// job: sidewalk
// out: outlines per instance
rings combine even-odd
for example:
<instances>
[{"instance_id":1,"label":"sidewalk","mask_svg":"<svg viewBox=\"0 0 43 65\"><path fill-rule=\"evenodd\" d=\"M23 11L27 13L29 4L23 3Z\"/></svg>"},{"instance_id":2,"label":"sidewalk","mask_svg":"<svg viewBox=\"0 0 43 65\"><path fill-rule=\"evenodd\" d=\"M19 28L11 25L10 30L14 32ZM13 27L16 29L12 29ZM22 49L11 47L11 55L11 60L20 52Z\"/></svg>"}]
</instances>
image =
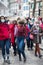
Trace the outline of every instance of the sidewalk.
<instances>
[{"instance_id":1,"label":"sidewalk","mask_svg":"<svg viewBox=\"0 0 43 65\"><path fill-rule=\"evenodd\" d=\"M40 49L43 50L43 40L42 40L40 45Z\"/></svg>"},{"instance_id":2,"label":"sidewalk","mask_svg":"<svg viewBox=\"0 0 43 65\"><path fill-rule=\"evenodd\" d=\"M32 51L29 50L29 52L26 47L25 51L27 60L25 64L23 61L23 57L22 56L22 61L20 63L18 55L16 56L13 55L13 49L11 47L10 52L10 60L11 64L9 65L43 65L43 55L41 60L40 58L39 60L39 57L35 57L34 52L34 50ZM0 65L8 65L8 64L3 62L3 59L1 53L1 49L0 51ZM43 54L43 51L40 52Z\"/></svg>"}]
</instances>

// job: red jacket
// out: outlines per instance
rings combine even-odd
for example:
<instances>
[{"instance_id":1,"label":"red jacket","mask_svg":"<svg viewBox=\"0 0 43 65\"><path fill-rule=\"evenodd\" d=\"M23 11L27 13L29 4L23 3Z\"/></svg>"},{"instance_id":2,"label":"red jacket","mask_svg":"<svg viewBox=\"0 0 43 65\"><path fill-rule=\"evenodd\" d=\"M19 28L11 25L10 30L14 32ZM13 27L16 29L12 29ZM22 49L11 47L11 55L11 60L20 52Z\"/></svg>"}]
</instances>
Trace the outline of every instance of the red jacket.
<instances>
[{"instance_id":1,"label":"red jacket","mask_svg":"<svg viewBox=\"0 0 43 65\"><path fill-rule=\"evenodd\" d=\"M43 31L43 24L40 24L40 27Z\"/></svg>"},{"instance_id":2,"label":"red jacket","mask_svg":"<svg viewBox=\"0 0 43 65\"><path fill-rule=\"evenodd\" d=\"M18 31L17 36L25 36L25 27L23 26L18 26Z\"/></svg>"},{"instance_id":3,"label":"red jacket","mask_svg":"<svg viewBox=\"0 0 43 65\"><path fill-rule=\"evenodd\" d=\"M12 45L14 45L15 40L14 35L14 29L15 25L13 24L9 24L10 33L11 37L10 35Z\"/></svg>"},{"instance_id":4,"label":"red jacket","mask_svg":"<svg viewBox=\"0 0 43 65\"><path fill-rule=\"evenodd\" d=\"M17 36L22 36L27 37L29 32L30 32L30 30L27 25L25 26L18 26L18 31Z\"/></svg>"},{"instance_id":5,"label":"red jacket","mask_svg":"<svg viewBox=\"0 0 43 65\"><path fill-rule=\"evenodd\" d=\"M4 40L9 38L9 28L8 24L4 23L0 23L0 40Z\"/></svg>"},{"instance_id":6,"label":"red jacket","mask_svg":"<svg viewBox=\"0 0 43 65\"><path fill-rule=\"evenodd\" d=\"M25 26L26 32L26 36L27 38L30 31L29 27L27 25Z\"/></svg>"}]
</instances>

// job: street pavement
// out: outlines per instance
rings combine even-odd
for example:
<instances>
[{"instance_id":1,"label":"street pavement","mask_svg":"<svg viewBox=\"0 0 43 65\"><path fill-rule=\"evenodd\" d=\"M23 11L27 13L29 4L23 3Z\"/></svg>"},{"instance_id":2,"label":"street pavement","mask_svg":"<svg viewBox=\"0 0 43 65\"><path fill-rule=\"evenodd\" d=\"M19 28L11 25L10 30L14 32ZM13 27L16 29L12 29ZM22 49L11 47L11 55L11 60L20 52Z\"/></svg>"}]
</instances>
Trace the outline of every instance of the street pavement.
<instances>
[{"instance_id":1,"label":"street pavement","mask_svg":"<svg viewBox=\"0 0 43 65\"><path fill-rule=\"evenodd\" d=\"M40 48L43 50L43 40L41 40Z\"/></svg>"},{"instance_id":2,"label":"street pavement","mask_svg":"<svg viewBox=\"0 0 43 65\"><path fill-rule=\"evenodd\" d=\"M11 64L9 65L43 65L43 50L41 50L42 58L40 59L39 57L35 57L34 54L34 48L33 51L29 50L28 52L27 48L27 46L25 50L25 51L27 59L26 63L23 62L23 58L22 56L22 61L20 63L18 56L19 55L15 56L13 54L13 49L11 47L10 52L10 60ZM8 65L8 64L3 62L3 59L1 53L1 49L0 51L0 65Z\"/></svg>"}]
</instances>

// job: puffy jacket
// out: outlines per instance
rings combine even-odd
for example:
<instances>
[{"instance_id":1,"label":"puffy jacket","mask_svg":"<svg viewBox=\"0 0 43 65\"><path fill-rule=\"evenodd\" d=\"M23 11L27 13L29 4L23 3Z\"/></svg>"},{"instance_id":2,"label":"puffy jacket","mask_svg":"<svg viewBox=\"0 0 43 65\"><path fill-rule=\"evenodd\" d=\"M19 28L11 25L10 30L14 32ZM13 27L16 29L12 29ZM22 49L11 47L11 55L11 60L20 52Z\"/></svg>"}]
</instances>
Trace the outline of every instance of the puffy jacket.
<instances>
[{"instance_id":1,"label":"puffy jacket","mask_svg":"<svg viewBox=\"0 0 43 65\"><path fill-rule=\"evenodd\" d=\"M0 40L4 40L9 38L9 28L8 24L4 23L0 23Z\"/></svg>"}]
</instances>

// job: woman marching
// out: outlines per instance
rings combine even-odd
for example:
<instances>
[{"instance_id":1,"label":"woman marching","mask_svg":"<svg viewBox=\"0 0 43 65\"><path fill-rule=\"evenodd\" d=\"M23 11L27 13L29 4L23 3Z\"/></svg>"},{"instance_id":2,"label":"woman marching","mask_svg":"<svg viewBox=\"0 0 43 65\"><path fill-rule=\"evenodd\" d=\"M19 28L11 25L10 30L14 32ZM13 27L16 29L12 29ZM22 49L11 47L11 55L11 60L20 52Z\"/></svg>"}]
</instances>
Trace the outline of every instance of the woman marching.
<instances>
[{"instance_id":1,"label":"woman marching","mask_svg":"<svg viewBox=\"0 0 43 65\"><path fill-rule=\"evenodd\" d=\"M11 38L10 42L11 41L14 52L15 53L13 53L15 57L16 55L16 45L15 41L16 37L15 32L15 26L17 25L17 21L15 19L14 21L10 21L9 27L10 31L10 40Z\"/></svg>"},{"instance_id":2,"label":"woman marching","mask_svg":"<svg viewBox=\"0 0 43 65\"><path fill-rule=\"evenodd\" d=\"M40 48L39 45L41 42L41 38L42 34L39 24L40 24L39 21L36 21L35 26L34 24L31 30L31 34L33 34L34 38L34 40L33 40L36 45L35 46L35 55L36 57L38 52L39 58L43 57L42 56L40 52Z\"/></svg>"},{"instance_id":3,"label":"woman marching","mask_svg":"<svg viewBox=\"0 0 43 65\"><path fill-rule=\"evenodd\" d=\"M9 55L10 44L9 31L9 27L7 23L6 24L4 16L1 16L0 27L0 42L2 50L2 55L5 63L6 61L9 65L10 64ZM7 60L6 58L7 56Z\"/></svg>"},{"instance_id":4,"label":"woman marching","mask_svg":"<svg viewBox=\"0 0 43 65\"><path fill-rule=\"evenodd\" d=\"M21 58L21 53L24 59L24 62L26 62L26 56L24 51L25 49L24 50L25 46L24 40L25 38L25 32L24 21L22 20L20 20L18 24L18 28L17 39L17 48L19 57L19 61L23 60Z\"/></svg>"}]
</instances>

